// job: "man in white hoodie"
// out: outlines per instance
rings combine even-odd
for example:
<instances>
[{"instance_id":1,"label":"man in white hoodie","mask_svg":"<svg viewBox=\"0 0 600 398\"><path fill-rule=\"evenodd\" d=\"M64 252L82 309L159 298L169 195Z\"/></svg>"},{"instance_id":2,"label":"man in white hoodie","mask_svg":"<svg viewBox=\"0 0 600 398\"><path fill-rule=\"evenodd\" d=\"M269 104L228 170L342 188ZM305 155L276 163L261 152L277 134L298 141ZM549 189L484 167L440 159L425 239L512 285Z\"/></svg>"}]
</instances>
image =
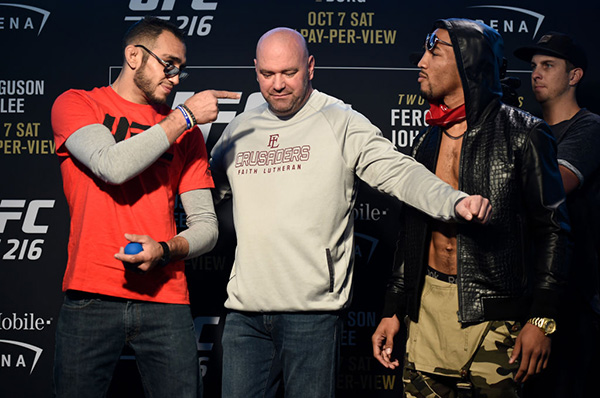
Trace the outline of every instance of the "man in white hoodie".
<instances>
[{"instance_id":1,"label":"man in white hoodie","mask_svg":"<svg viewBox=\"0 0 600 398\"><path fill-rule=\"evenodd\" d=\"M296 31L286 28L276 28L264 34L257 44L255 64L258 82L266 103L240 115L230 123L213 149L211 163L218 200L230 194L233 200L233 216L237 239L236 256L227 289L228 297L225 306L229 309L223 336L223 398L273 396L282 381L287 397L333 397L340 336L339 311L347 307L351 301L353 266L353 209L358 178L435 218L448 221L459 219L486 222L491 212L488 199L453 190L413 159L396 151L393 146L370 121L341 101L311 88L315 61L308 51L304 38Z\"/></svg>"}]
</instances>

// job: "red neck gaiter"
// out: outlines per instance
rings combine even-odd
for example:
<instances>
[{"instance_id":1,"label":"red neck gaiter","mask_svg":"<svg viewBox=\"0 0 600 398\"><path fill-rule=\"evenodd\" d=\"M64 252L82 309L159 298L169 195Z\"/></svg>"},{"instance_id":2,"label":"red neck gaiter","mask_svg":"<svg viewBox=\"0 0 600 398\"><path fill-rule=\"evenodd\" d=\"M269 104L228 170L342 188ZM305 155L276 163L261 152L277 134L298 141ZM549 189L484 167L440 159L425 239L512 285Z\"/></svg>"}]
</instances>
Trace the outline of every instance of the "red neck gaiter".
<instances>
[{"instance_id":1,"label":"red neck gaiter","mask_svg":"<svg viewBox=\"0 0 600 398\"><path fill-rule=\"evenodd\" d=\"M465 103L453 109L448 108L445 104L440 104L430 103L430 112L426 116L426 121L428 125L444 127L460 122L466 119Z\"/></svg>"}]
</instances>

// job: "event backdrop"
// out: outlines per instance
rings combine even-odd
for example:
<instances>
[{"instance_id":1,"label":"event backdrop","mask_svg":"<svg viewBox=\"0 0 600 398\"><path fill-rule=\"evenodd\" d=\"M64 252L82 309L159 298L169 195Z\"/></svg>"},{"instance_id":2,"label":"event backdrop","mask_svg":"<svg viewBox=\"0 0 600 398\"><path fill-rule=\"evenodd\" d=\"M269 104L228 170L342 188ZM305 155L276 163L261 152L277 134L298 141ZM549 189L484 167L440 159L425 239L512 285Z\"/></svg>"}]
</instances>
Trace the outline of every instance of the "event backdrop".
<instances>
[{"instance_id":1,"label":"event backdrop","mask_svg":"<svg viewBox=\"0 0 600 398\"><path fill-rule=\"evenodd\" d=\"M121 39L128 26L145 15L161 16L178 24L186 33L189 77L177 87L169 102L177 105L196 92L211 88L241 92L241 100L221 102L218 120L202 127L209 151L227 124L238 114L262 101L253 70L254 45L262 33L276 26L292 27L304 35L316 60L314 87L340 98L368 117L402 152L409 153L415 135L423 128L427 103L418 95L417 70L409 55L421 52L423 40L436 18L463 17L481 20L499 31L504 36L509 75L524 82L517 92L516 105L538 115L540 110L530 94L528 64L513 58L513 49L537 40L546 31L555 30L573 33L589 51L590 69L579 91L581 104L597 112L600 104L593 94L599 89L597 35L592 33L597 13L589 1L509 0L450 1L332 0L131 0L111 1L6 0L0 3L0 246L0 397L51 397L55 326L62 299L61 282L67 256L68 216L50 122L50 110L56 96L70 88L88 89L112 83L122 64ZM378 322L386 279L390 271L397 232L400 204L362 185L354 212L356 223L356 265L354 299L344 318L338 397L394 397L402 391L399 372L386 370L372 359L370 337ZM220 225L219 245L210 253L186 263L197 336L198 351L207 397L220 397L220 339L224 318L225 287L233 259L235 239L228 202L217 208ZM142 397L132 352L123 352L109 396L113 397ZM178 225L184 229L184 215L179 205L176 211Z\"/></svg>"}]
</instances>

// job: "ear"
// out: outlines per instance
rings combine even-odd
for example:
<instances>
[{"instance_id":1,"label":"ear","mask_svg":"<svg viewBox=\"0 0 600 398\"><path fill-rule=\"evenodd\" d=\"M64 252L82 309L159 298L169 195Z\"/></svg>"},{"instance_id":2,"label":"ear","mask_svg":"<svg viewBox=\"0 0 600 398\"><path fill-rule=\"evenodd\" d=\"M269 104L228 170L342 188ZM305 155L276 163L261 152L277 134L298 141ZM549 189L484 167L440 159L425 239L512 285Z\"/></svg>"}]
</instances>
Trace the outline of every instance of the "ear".
<instances>
[{"instance_id":1,"label":"ear","mask_svg":"<svg viewBox=\"0 0 600 398\"><path fill-rule=\"evenodd\" d=\"M141 66L143 57L142 49L135 46L131 44L125 48L124 53L124 58L125 62L129 67L130 69L135 70Z\"/></svg>"},{"instance_id":2,"label":"ear","mask_svg":"<svg viewBox=\"0 0 600 398\"><path fill-rule=\"evenodd\" d=\"M580 68L575 68L570 71L569 84L572 86L576 86L582 78L584 73L582 69Z\"/></svg>"},{"instance_id":3,"label":"ear","mask_svg":"<svg viewBox=\"0 0 600 398\"><path fill-rule=\"evenodd\" d=\"M308 59L308 72L309 80L312 80L314 75L315 60L313 56L311 54Z\"/></svg>"}]
</instances>

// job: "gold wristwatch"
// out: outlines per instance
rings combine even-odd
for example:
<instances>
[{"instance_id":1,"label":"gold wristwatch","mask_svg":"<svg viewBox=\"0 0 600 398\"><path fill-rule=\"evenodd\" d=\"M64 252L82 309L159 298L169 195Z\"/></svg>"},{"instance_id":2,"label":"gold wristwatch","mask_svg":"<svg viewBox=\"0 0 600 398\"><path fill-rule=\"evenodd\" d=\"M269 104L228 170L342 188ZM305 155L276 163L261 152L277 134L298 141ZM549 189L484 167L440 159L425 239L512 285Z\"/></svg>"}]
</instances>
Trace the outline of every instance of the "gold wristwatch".
<instances>
[{"instance_id":1,"label":"gold wristwatch","mask_svg":"<svg viewBox=\"0 0 600 398\"><path fill-rule=\"evenodd\" d=\"M547 336L555 332L556 330L556 323L554 319L548 318L539 317L530 318L527 322L532 324L540 328L544 333Z\"/></svg>"}]
</instances>

